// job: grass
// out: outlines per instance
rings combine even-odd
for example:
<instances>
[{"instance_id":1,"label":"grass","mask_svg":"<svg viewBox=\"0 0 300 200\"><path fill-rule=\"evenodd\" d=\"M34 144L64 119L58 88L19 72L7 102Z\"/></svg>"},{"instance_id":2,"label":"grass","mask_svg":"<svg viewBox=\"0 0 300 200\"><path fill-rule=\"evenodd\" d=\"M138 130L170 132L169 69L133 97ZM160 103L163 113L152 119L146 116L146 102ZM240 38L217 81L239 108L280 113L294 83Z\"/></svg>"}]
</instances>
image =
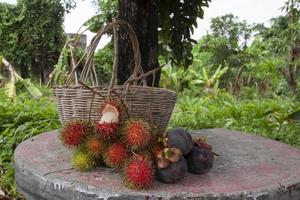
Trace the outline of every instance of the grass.
<instances>
[{"instance_id":1,"label":"grass","mask_svg":"<svg viewBox=\"0 0 300 200\"><path fill-rule=\"evenodd\" d=\"M253 134L259 135L283 142L293 146L300 147L300 122L296 120L291 119L290 115L300 108L300 103L294 99L286 97L266 98L244 99L238 99L226 93L222 93L217 97L206 96L202 97L195 97L183 96L179 98L179 101L172 116L169 126L174 127L182 126L191 129L201 129L218 127L242 131Z\"/></svg>"},{"instance_id":2,"label":"grass","mask_svg":"<svg viewBox=\"0 0 300 200\"><path fill-rule=\"evenodd\" d=\"M58 128L60 123L59 124L55 103L47 90L43 93L49 94L39 99L31 99L28 93L23 93L17 97L14 101L10 100L5 94L3 90L0 90L0 150L1 148L0 157L0 188L12 197L18 198L18 194L14 185L13 177L14 171L12 166L13 152L17 145L28 138L40 133Z\"/></svg>"}]
</instances>

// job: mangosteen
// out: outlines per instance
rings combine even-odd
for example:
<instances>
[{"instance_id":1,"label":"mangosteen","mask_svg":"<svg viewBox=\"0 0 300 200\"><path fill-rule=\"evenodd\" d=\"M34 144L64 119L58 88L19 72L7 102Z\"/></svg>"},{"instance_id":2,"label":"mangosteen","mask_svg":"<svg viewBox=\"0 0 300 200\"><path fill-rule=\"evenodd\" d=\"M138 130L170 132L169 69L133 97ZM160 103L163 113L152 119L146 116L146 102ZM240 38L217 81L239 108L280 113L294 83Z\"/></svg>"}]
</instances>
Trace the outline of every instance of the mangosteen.
<instances>
[{"instance_id":1,"label":"mangosteen","mask_svg":"<svg viewBox=\"0 0 300 200\"><path fill-rule=\"evenodd\" d=\"M188 167L188 171L195 174L203 174L208 172L212 168L214 161L214 155L212 151L206 148L202 148L200 147L196 144L194 144L194 145L191 152L188 154L186 158Z\"/></svg>"},{"instance_id":2,"label":"mangosteen","mask_svg":"<svg viewBox=\"0 0 300 200\"><path fill-rule=\"evenodd\" d=\"M187 165L186 161L182 155L181 158L177 161L179 162L170 162L170 163L167 168L162 168L156 167L156 175L158 180L165 183L174 183L179 181L184 178L184 176L187 171Z\"/></svg>"},{"instance_id":3,"label":"mangosteen","mask_svg":"<svg viewBox=\"0 0 300 200\"><path fill-rule=\"evenodd\" d=\"M169 130L167 133L167 143L169 147L172 147L179 148L182 152L184 156L188 154L191 150L193 147L193 141L192 137L186 129L182 128L176 128Z\"/></svg>"}]
</instances>

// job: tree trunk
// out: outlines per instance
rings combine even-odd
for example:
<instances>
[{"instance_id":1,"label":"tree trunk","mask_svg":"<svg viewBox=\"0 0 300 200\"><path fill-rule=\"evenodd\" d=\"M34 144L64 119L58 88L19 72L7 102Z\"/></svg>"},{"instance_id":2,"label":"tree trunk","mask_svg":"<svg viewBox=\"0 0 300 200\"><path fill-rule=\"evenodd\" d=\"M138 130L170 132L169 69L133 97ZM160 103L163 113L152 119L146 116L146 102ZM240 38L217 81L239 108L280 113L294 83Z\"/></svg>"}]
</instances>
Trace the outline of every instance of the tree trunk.
<instances>
[{"instance_id":1,"label":"tree trunk","mask_svg":"<svg viewBox=\"0 0 300 200\"><path fill-rule=\"evenodd\" d=\"M138 39L142 58L141 62L143 69L145 73L159 66L157 57L158 45L158 4L157 0L119 0L119 19L129 22L137 35ZM130 40L127 34L123 30L119 32L118 38L119 55L118 58L118 84L122 84L131 76L134 67L133 54L131 46ZM158 87L160 78L160 71L155 74L154 86ZM149 76L147 79L147 85L152 87L153 81L153 76Z\"/></svg>"},{"instance_id":2,"label":"tree trunk","mask_svg":"<svg viewBox=\"0 0 300 200\"><path fill-rule=\"evenodd\" d=\"M296 70L295 58L297 57L293 54L293 50L291 50L290 55L291 53L289 60L286 76L286 78L290 88L292 94L295 95L297 94L297 88L296 73L295 68Z\"/></svg>"},{"instance_id":3,"label":"tree trunk","mask_svg":"<svg viewBox=\"0 0 300 200\"><path fill-rule=\"evenodd\" d=\"M296 95L297 93L297 86L296 73L295 68L294 68L297 55L295 54L296 40L296 33L297 35L295 28L297 23L297 19L295 13L295 4L294 0L292 0L291 3L290 14L289 19L290 17L290 24L293 26L290 26L290 45L289 56L287 72L287 76L286 78L289 85L291 91L293 95Z\"/></svg>"}]
</instances>

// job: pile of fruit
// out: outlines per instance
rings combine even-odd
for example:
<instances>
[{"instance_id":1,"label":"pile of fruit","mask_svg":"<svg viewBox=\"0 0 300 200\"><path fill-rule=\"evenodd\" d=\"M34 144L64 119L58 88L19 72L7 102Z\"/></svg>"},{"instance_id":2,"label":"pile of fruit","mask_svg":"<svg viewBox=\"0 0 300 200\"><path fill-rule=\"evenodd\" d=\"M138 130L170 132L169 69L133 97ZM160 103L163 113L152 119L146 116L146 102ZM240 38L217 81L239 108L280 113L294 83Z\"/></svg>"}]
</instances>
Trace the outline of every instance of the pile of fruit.
<instances>
[{"instance_id":1,"label":"pile of fruit","mask_svg":"<svg viewBox=\"0 0 300 200\"><path fill-rule=\"evenodd\" d=\"M98 122L76 119L65 123L59 134L63 144L74 151L72 157L72 164L75 169L81 171L88 171L98 166L104 166L119 169L122 173L123 184L127 187L133 189L141 189L149 187L155 178L165 183L174 183L182 179L187 171L198 174L202 174L208 172L212 167L214 160L214 154L210 145L202 138L193 142L191 135L184 128L176 128L171 130L166 133L160 133L155 126L141 119L133 119L122 116L124 111L123 107L116 101L109 101L103 105L99 111L101 118Z\"/></svg>"}]
</instances>

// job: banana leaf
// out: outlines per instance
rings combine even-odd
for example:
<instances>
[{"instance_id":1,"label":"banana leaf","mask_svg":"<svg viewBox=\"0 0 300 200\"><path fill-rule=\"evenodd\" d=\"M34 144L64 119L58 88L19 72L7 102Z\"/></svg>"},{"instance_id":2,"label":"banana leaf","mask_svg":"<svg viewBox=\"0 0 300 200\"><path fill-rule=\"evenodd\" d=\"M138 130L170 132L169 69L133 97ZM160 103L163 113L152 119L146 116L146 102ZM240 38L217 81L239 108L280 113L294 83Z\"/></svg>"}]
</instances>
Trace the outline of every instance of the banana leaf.
<instances>
[{"instance_id":1,"label":"banana leaf","mask_svg":"<svg viewBox=\"0 0 300 200\"><path fill-rule=\"evenodd\" d=\"M43 95L41 91L28 79L24 79L19 81L24 85L27 90L34 98L38 98L42 96Z\"/></svg>"},{"instance_id":2,"label":"banana leaf","mask_svg":"<svg viewBox=\"0 0 300 200\"><path fill-rule=\"evenodd\" d=\"M4 87L7 94L11 99L15 99L17 94L16 93L16 86L17 82L21 83L26 89L34 98L38 98L42 96L43 95L41 91L28 79L24 79L19 75L17 73L14 67L4 58L0 56L0 64L3 64L5 68L9 71L10 74L8 82L4 84Z\"/></svg>"},{"instance_id":3,"label":"banana leaf","mask_svg":"<svg viewBox=\"0 0 300 200\"><path fill-rule=\"evenodd\" d=\"M14 79L12 79L8 81L4 86L6 92L9 98L14 99L16 98L16 83Z\"/></svg>"}]
</instances>

